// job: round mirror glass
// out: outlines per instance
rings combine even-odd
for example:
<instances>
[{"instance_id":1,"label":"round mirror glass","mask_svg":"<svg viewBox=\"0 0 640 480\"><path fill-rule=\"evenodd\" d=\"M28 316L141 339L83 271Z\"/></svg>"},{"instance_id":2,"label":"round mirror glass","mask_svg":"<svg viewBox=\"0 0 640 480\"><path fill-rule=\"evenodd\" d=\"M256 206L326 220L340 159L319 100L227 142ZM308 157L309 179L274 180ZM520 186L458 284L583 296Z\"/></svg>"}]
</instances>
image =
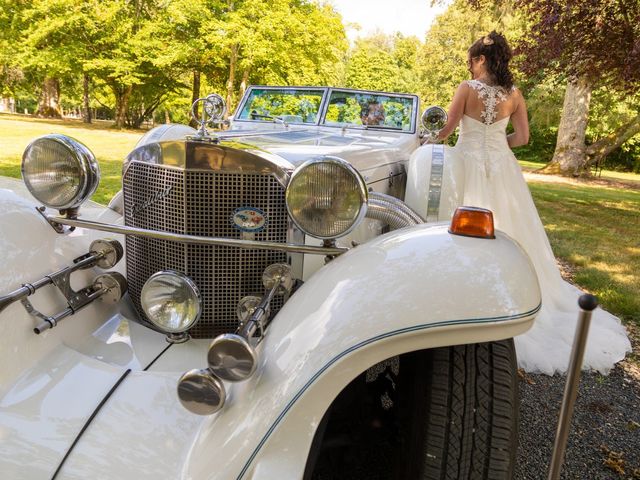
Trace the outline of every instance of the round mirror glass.
<instances>
[{"instance_id":1,"label":"round mirror glass","mask_svg":"<svg viewBox=\"0 0 640 480\"><path fill-rule=\"evenodd\" d=\"M445 110L441 107L437 106L431 106L425 110L422 116L422 123L426 131L430 133L436 133L440 131L445 125L447 121L447 114Z\"/></svg>"}]
</instances>

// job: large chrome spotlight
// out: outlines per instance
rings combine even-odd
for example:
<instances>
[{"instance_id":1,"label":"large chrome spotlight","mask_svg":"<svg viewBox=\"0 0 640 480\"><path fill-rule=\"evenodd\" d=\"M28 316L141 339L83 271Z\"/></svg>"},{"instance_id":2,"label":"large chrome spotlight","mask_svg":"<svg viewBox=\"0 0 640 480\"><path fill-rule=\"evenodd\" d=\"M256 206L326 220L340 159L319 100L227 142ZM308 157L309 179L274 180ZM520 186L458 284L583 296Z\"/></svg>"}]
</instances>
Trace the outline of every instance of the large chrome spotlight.
<instances>
[{"instance_id":1,"label":"large chrome spotlight","mask_svg":"<svg viewBox=\"0 0 640 480\"><path fill-rule=\"evenodd\" d=\"M297 226L308 235L321 239L334 239L348 234L359 224L366 214L368 195L365 182L356 169L343 159L336 157L324 157L309 160L296 169L292 175L286 191L286 203L289 214Z\"/></svg>"},{"instance_id":2,"label":"large chrome spotlight","mask_svg":"<svg viewBox=\"0 0 640 480\"><path fill-rule=\"evenodd\" d=\"M169 341L177 343L188 339L186 333L199 320L201 311L201 300L199 292L193 281L180 272L170 271L160 271L151 276L144 285L141 292L141 305L148 319L161 331L168 334Z\"/></svg>"},{"instance_id":3,"label":"large chrome spotlight","mask_svg":"<svg viewBox=\"0 0 640 480\"><path fill-rule=\"evenodd\" d=\"M21 170L23 179L30 193L40 202L48 207L63 210L73 209L78 207L96 191L100 178L99 167L95 157L89 149L79 142L65 135L54 134L40 137L31 142L24 151Z\"/></svg>"}]
</instances>

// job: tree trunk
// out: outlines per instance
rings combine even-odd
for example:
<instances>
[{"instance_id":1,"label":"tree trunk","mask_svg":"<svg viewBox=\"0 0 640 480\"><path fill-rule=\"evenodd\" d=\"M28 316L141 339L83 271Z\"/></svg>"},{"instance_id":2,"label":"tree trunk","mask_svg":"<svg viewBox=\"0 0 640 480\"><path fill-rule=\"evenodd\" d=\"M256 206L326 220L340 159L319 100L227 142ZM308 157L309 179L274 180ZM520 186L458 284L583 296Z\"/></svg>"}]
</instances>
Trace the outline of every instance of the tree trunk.
<instances>
[{"instance_id":1,"label":"tree trunk","mask_svg":"<svg viewBox=\"0 0 640 480\"><path fill-rule=\"evenodd\" d=\"M227 87L226 102L228 112L232 111L233 92L234 88L235 80L236 67L238 54L238 44L231 46L231 51L229 69L229 75L227 83Z\"/></svg>"},{"instance_id":2,"label":"tree trunk","mask_svg":"<svg viewBox=\"0 0 640 480\"><path fill-rule=\"evenodd\" d=\"M567 85L554 155L552 160L541 172L546 173L552 173L567 176L589 176L590 174L587 162L585 140L585 135L588 119L591 96L591 84L583 77L570 80Z\"/></svg>"},{"instance_id":3,"label":"tree trunk","mask_svg":"<svg viewBox=\"0 0 640 480\"><path fill-rule=\"evenodd\" d=\"M240 87L240 97L243 97L245 93L248 86L249 76L249 71L247 68L243 73L243 75Z\"/></svg>"},{"instance_id":4,"label":"tree trunk","mask_svg":"<svg viewBox=\"0 0 640 480\"><path fill-rule=\"evenodd\" d=\"M201 74L199 70L194 70L193 73L192 98L192 106L196 100L200 98ZM189 124L192 128L198 128L198 124L194 118L191 118ZM196 105L194 109L194 114L197 118L199 114L199 105Z\"/></svg>"},{"instance_id":5,"label":"tree trunk","mask_svg":"<svg viewBox=\"0 0 640 480\"><path fill-rule=\"evenodd\" d=\"M91 110L89 102L89 90L90 80L88 74L85 73L83 76L83 110L82 114L83 118L83 122L88 124L92 123L92 119Z\"/></svg>"},{"instance_id":6,"label":"tree trunk","mask_svg":"<svg viewBox=\"0 0 640 480\"><path fill-rule=\"evenodd\" d=\"M620 127L610 134L595 142L586 148L586 154L588 158L588 166L598 163L628 140L640 132L640 113L635 118Z\"/></svg>"},{"instance_id":7,"label":"tree trunk","mask_svg":"<svg viewBox=\"0 0 640 480\"><path fill-rule=\"evenodd\" d=\"M128 110L129 99L132 91L132 87L128 86L123 89L119 88L114 88L114 92L116 101L115 124L115 127L120 129L125 127L126 121L126 117Z\"/></svg>"},{"instance_id":8,"label":"tree trunk","mask_svg":"<svg viewBox=\"0 0 640 480\"><path fill-rule=\"evenodd\" d=\"M40 117L53 118L61 118L62 114L59 102L60 92L60 85L58 79L46 77L43 83L42 90L39 100L38 107L36 115Z\"/></svg>"}]
</instances>

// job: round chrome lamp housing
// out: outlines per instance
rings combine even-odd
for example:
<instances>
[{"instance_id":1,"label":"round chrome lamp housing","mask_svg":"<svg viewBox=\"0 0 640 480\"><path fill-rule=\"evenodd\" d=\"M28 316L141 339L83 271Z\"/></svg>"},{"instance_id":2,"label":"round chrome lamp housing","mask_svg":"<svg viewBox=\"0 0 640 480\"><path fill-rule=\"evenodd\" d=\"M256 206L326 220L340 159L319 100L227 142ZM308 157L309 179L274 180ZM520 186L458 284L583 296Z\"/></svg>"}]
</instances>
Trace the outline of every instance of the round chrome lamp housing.
<instances>
[{"instance_id":1,"label":"round chrome lamp housing","mask_svg":"<svg viewBox=\"0 0 640 480\"><path fill-rule=\"evenodd\" d=\"M23 154L21 170L23 179L27 188L34 197L45 206L60 210L77 208L96 191L100 178L100 170L94 155L85 145L65 135L53 134L43 136L34 140L28 145Z\"/></svg>"},{"instance_id":2,"label":"round chrome lamp housing","mask_svg":"<svg viewBox=\"0 0 640 480\"><path fill-rule=\"evenodd\" d=\"M161 331L170 335L184 333L194 326L201 316L201 298L197 287L194 282L182 273L174 271L162 271L154 274L147 280L141 291L141 305L148 319L152 323Z\"/></svg>"},{"instance_id":3,"label":"round chrome lamp housing","mask_svg":"<svg viewBox=\"0 0 640 480\"><path fill-rule=\"evenodd\" d=\"M247 379L252 376L257 367L258 358L254 348L250 344L248 339L236 334L224 334L215 338L212 342L209 348L207 357L209 369L216 375L224 380L232 382L239 382Z\"/></svg>"},{"instance_id":4,"label":"round chrome lamp housing","mask_svg":"<svg viewBox=\"0 0 640 480\"><path fill-rule=\"evenodd\" d=\"M214 375L207 369L195 369L189 371L182 375L178 382L177 391L180 402L188 411L198 415L210 415L220 410L224 405L226 398L226 393L224 385L221 380Z\"/></svg>"},{"instance_id":5,"label":"round chrome lamp housing","mask_svg":"<svg viewBox=\"0 0 640 480\"><path fill-rule=\"evenodd\" d=\"M286 204L288 212L294 223L306 234L319 239L334 239L348 234L359 224L366 215L368 194L364 179L352 165L340 158L327 156L306 161L293 172L286 190Z\"/></svg>"}]
</instances>

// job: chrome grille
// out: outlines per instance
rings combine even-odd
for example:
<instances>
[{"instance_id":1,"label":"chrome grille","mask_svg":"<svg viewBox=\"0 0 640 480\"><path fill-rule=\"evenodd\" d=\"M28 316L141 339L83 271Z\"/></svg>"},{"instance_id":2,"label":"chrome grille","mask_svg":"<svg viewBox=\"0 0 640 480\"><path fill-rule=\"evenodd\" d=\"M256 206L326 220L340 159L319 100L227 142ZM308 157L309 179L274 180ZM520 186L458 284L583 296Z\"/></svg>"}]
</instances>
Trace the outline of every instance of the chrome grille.
<instances>
[{"instance_id":1,"label":"chrome grille","mask_svg":"<svg viewBox=\"0 0 640 480\"><path fill-rule=\"evenodd\" d=\"M266 213L269 222L262 231L254 234L256 240L278 242L287 242L288 220L284 198L284 189L273 175L246 173L230 173L215 171L192 171L139 162L131 162L123 178L123 187L126 225L149 229L196 235L232 238L241 238L242 233L233 226L231 219L235 209L242 207L258 208ZM237 327L236 306L242 297L252 294L263 294L262 273L268 265L287 261L287 253L262 250L247 250L233 247L190 245L169 241L127 236L127 274L130 294L140 317L146 320L140 304L140 293L143 285L152 274L160 270L172 269L185 273L197 284L203 301L201 321L189 332L196 338L209 338L222 333L235 331ZM281 300L277 298L271 307L274 314L281 306Z\"/></svg>"}]
</instances>

